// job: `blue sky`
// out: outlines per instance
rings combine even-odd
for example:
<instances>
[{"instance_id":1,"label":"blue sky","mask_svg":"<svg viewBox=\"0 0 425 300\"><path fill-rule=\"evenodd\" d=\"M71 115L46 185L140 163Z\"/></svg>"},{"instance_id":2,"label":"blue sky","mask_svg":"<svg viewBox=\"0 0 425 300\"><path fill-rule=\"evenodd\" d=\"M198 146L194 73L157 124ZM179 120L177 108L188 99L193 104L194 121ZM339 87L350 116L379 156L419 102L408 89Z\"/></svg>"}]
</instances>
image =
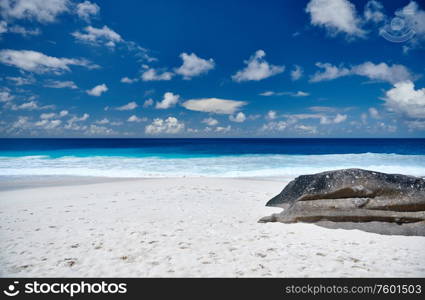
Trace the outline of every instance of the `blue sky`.
<instances>
[{"instance_id":1,"label":"blue sky","mask_svg":"<svg viewBox=\"0 0 425 300\"><path fill-rule=\"evenodd\" d=\"M0 136L5 137L425 137L425 5L420 1L393 1L316 0L294 1L149 1L0 0Z\"/></svg>"}]
</instances>

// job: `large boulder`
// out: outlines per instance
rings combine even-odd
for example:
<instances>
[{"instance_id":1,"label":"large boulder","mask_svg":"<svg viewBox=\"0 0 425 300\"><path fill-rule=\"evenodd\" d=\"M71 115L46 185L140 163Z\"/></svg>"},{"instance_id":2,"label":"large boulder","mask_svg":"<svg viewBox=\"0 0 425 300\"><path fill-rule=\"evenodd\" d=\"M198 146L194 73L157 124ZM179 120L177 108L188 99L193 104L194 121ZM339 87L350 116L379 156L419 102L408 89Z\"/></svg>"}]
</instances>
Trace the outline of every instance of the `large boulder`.
<instances>
[{"instance_id":1,"label":"large boulder","mask_svg":"<svg viewBox=\"0 0 425 300\"><path fill-rule=\"evenodd\" d=\"M388 174L359 169L345 169L309 175L301 175L287 185L280 194L268 201L266 205L284 208L284 212L260 219L260 222L280 222L284 223L309 222L333 228L345 228L356 229L386 234L425 235L425 180L421 178L397 174Z\"/></svg>"}]
</instances>

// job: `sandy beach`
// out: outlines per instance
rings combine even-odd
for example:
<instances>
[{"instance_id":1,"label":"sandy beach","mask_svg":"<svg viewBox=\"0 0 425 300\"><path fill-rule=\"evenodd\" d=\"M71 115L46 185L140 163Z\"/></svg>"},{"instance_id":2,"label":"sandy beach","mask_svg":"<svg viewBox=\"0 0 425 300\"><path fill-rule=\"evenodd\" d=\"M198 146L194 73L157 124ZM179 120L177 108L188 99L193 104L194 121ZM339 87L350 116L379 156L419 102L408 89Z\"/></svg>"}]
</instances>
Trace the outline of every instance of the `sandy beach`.
<instances>
[{"instance_id":1,"label":"sandy beach","mask_svg":"<svg viewBox=\"0 0 425 300\"><path fill-rule=\"evenodd\" d=\"M55 186L21 187L0 192L0 241L2 248L0 255L0 276L33 277L91 276L96 277L378 277L425 277L425 237L403 236L386 236L354 230L328 229L310 224L257 223L259 218L279 211L281 209L265 207L266 201L281 191L286 182L275 179L178 178L111 180L107 182L75 182L71 185L55 182Z\"/></svg>"}]
</instances>

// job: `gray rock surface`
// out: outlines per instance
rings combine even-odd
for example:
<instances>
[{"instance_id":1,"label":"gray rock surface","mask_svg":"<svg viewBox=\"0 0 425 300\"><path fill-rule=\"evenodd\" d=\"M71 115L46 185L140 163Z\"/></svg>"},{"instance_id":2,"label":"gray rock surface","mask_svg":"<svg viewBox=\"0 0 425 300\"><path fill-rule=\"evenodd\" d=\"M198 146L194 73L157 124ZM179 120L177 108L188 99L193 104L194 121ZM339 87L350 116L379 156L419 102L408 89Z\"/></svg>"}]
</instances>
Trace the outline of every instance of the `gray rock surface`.
<instances>
[{"instance_id":1,"label":"gray rock surface","mask_svg":"<svg viewBox=\"0 0 425 300\"><path fill-rule=\"evenodd\" d=\"M359 169L345 169L309 175L301 175L287 185L280 194L268 201L266 205L284 208L284 212L263 218L258 222L280 222L284 223L307 222L325 226L331 228L357 229L384 234L425 235L425 180L421 178L397 174L388 174Z\"/></svg>"}]
</instances>

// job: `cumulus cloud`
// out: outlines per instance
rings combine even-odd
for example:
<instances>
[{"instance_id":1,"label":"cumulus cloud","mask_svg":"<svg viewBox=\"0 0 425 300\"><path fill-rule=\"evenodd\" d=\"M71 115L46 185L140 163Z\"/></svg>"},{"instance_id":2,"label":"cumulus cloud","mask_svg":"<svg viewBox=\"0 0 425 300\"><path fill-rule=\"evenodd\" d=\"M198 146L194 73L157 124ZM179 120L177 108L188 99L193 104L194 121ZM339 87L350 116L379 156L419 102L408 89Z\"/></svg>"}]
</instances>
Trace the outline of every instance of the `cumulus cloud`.
<instances>
[{"instance_id":1,"label":"cumulus cloud","mask_svg":"<svg viewBox=\"0 0 425 300\"><path fill-rule=\"evenodd\" d=\"M119 111L127 111L136 109L138 106L138 105L135 101L131 101L133 102L130 102L122 106L116 107L115 109Z\"/></svg>"},{"instance_id":2,"label":"cumulus cloud","mask_svg":"<svg viewBox=\"0 0 425 300\"><path fill-rule=\"evenodd\" d=\"M416 35L410 40L410 46L415 46L421 42L425 42L425 11L420 9L418 3L414 1L410 1L409 4L404 7L396 12L396 16L398 16L406 20L413 29Z\"/></svg>"},{"instance_id":3,"label":"cumulus cloud","mask_svg":"<svg viewBox=\"0 0 425 300\"><path fill-rule=\"evenodd\" d=\"M263 125L260 130L263 131L283 131L288 127L288 123L285 121L271 121L273 122L269 122Z\"/></svg>"},{"instance_id":4,"label":"cumulus cloud","mask_svg":"<svg viewBox=\"0 0 425 300\"><path fill-rule=\"evenodd\" d=\"M386 18L386 16L383 11L383 6L379 1L373 0L369 0L365 6L364 13L364 18L366 22L370 22L377 23L383 22Z\"/></svg>"},{"instance_id":5,"label":"cumulus cloud","mask_svg":"<svg viewBox=\"0 0 425 300\"><path fill-rule=\"evenodd\" d=\"M122 77L124 78L121 78L120 82L125 83L131 84L138 81L140 79L136 78Z\"/></svg>"},{"instance_id":6,"label":"cumulus cloud","mask_svg":"<svg viewBox=\"0 0 425 300\"><path fill-rule=\"evenodd\" d=\"M292 80L294 81L298 80L302 77L303 73L303 69L300 66L296 65L295 65L293 70L291 71L290 75Z\"/></svg>"},{"instance_id":7,"label":"cumulus cloud","mask_svg":"<svg viewBox=\"0 0 425 300\"><path fill-rule=\"evenodd\" d=\"M7 22L5 21L0 21L0 35L9 32L7 33L12 33L21 35L25 37L32 36L36 36L41 34L41 30L39 28L29 29L19 25L15 25L9 26Z\"/></svg>"},{"instance_id":8,"label":"cumulus cloud","mask_svg":"<svg viewBox=\"0 0 425 300\"><path fill-rule=\"evenodd\" d=\"M155 109L167 109L176 105L178 102L180 98L180 96L171 92L166 92L164 95L162 100L156 103Z\"/></svg>"},{"instance_id":9,"label":"cumulus cloud","mask_svg":"<svg viewBox=\"0 0 425 300\"><path fill-rule=\"evenodd\" d=\"M146 108L152 106L154 104L154 100L152 99L148 99L144 102L143 107Z\"/></svg>"},{"instance_id":10,"label":"cumulus cloud","mask_svg":"<svg viewBox=\"0 0 425 300\"><path fill-rule=\"evenodd\" d=\"M143 72L141 77L143 81L166 81L171 80L174 75L174 73L166 71L162 72L163 73L159 72L153 68L150 68Z\"/></svg>"},{"instance_id":11,"label":"cumulus cloud","mask_svg":"<svg viewBox=\"0 0 425 300\"><path fill-rule=\"evenodd\" d=\"M11 20L12 19L21 19L34 20L43 23L48 23L56 21L57 16L63 13L68 11L71 3L69 0L0 0L0 13L3 18Z\"/></svg>"},{"instance_id":12,"label":"cumulus cloud","mask_svg":"<svg viewBox=\"0 0 425 300\"><path fill-rule=\"evenodd\" d=\"M320 63L320 62L315 65L324 70L317 72L310 78L311 82L327 81L346 76L354 75L366 77L372 80L383 81L388 82L393 84L401 81L412 80L414 76L405 66L396 64L390 65L383 63L375 64L371 62L367 62L347 68L342 66L338 67L327 63Z\"/></svg>"},{"instance_id":13,"label":"cumulus cloud","mask_svg":"<svg viewBox=\"0 0 425 300\"><path fill-rule=\"evenodd\" d=\"M71 118L67 120L67 124L65 126L66 129L75 130L82 130L86 128L76 124L76 123L83 122L89 119L90 115L86 113L85 113L80 117L76 116L72 116Z\"/></svg>"},{"instance_id":14,"label":"cumulus cloud","mask_svg":"<svg viewBox=\"0 0 425 300\"><path fill-rule=\"evenodd\" d=\"M183 61L183 63L180 67L175 70L175 73L183 76L183 79L189 80L193 77L206 73L215 67L214 60L211 58L207 60L199 57L194 53L189 54L183 53L179 55Z\"/></svg>"},{"instance_id":15,"label":"cumulus cloud","mask_svg":"<svg viewBox=\"0 0 425 300\"><path fill-rule=\"evenodd\" d=\"M33 111L31 110L36 110L51 109L55 107L52 105L48 105L40 106L37 101L32 100L27 102L26 102L19 105L14 104L10 105L10 109L15 111L24 110Z\"/></svg>"},{"instance_id":16,"label":"cumulus cloud","mask_svg":"<svg viewBox=\"0 0 425 300\"><path fill-rule=\"evenodd\" d=\"M127 120L127 122L129 122L138 123L147 121L147 118L140 118L135 115L130 116Z\"/></svg>"},{"instance_id":17,"label":"cumulus cloud","mask_svg":"<svg viewBox=\"0 0 425 300\"><path fill-rule=\"evenodd\" d=\"M232 76L232 79L237 82L250 81L258 81L278 74L283 72L285 68L284 66L278 66L269 64L264 58L266 54L263 50L257 50L255 54L248 59L245 63L247 66Z\"/></svg>"},{"instance_id":18,"label":"cumulus cloud","mask_svg":"<svg viewBox=\"0 0 425 300\"><path fill-rule=\"evenodd\" d=\"M247 104L246 102L242 101L229 100L216 98L202 98L200 99L193 99L183 102L182 106L189 110L195 111L215 113L218 114L233 114L243 106Z\"/></svg>"},{"instance_id":19,"label":"cumulus cloud","mask_svg":"<svg viewBox=\"0 0 425 300\"><path fill-rule=\"evenodd\" d=\"M239 112L234 116L230 115L229 118L230 121L240 123L244 122L246 119L246 117L244 113L243 112Z\"/></svg>"},{"instance_id":20,"label":"cumulus cloud","mask_svg":"<svg viewBox=\"0 0 425 300\"><path fill-rule=\"evenodd\" d=\"M49 80L43 85L46 87L59 89L63 88L76 89L78 88L76 84L72 81L65 81L53 80Z\"/></svg>"},{"instance_id":21,"label":"cumulus cloud","mask_svg":"<svg viewBox=\"0 0 425 300\"><path fill-rule=\"evenodd\" d=\"M95 97L101 96L101 94L109 90L108 89L106 85L107 84L100 84L102 85L98 85L89 90L86 91L87 94L93 96L97 96Z\"/></svg>"},{"instance_id":22,"label":"cumulus cloud","mask_svg":"<svg viewBox=\"0 0 425 300\"><path fill-rule=\"evenodd\" d=\"M341 77L346 76L350 74L350 70L346 68L340 67L335 66L328 63L324 63L318 62L316 66L324 70L320 72L316 72L311 78L310 81L313 82L317 82L331 80Z\"/></svg>"},{"instance_id":23,"label":"cumulus cloud","mask_svg":"<svg viewBox=\"0 0 425 300\"><path fill-rule=\"evenodd\" d=\"M165 119L158 118L154 119L151 124L147 125L145 128L145 133L150 135L167 134L176 134L184 130L185 126L183 122L180 122L177 118L173 117L169 117Z\"/></svg>"},{"instance_id":24,"label":"cumulus cloud","mask_svg":"<svg viewBox=\"0 0 425 300\"><path fill-rule=\"evenodd\" d=\"M355 7L349 0L312 0L307 4L306 11L310 16L312 26L318 26L326 29L328 33L332 36L342 33L349 37L361 37L365 36L365 32L361 27L361 19L357 15Z\"/></svg>"},{"instance_id":25,"label":"cumulus cloud","mask_svg":"<svg viewBox=\"0 0 425 300\"><path fill-rule=\"evenodd\" d=\"M390 111L404 115L411 118L425 118L425 88L419 89L415 89L414 83L410 81L395 83L394 87L387 91L386 90L385 97L382 99L385 101L385 105Z\"/></svg>"},{"instance_id":26,"label":"cumulus cloud","mask_svg":"<svg viewBox=\"0 0 425 300\"><path fill-rule=\"evenodd\" d=\"M378 110L376 108L372 107L371 106L368 110L370 116L375 119L379 119L380 118L380 114Z\"/></svg>"},{"instance_id":27,"label":"cumulus cloud","mask_svg":"<svg viewBox=\"0 0 425 300\"><path fill-rule=\"evenodd\" d=\"M7 102L12 100L16 97L15 96L11 94L9 89L8 88L4 88L6 89L0 90L0 102Z\"/></svg>"},{"instance_id":28,"label":"cumulus cloud","mask_svg":"<svg viewBox=\"0 0 425 300\"><path fill-rule=\"evenodd\" d=\"M35 123L35 126L41 127L46 130L50 130L56 128L62 124L62 121L58 119L52 120L47 119L43 119Z\"/></svg>"},{"instance_id":29,"label":"cumulus cloud","mask_svg":"<svg viewBox=\"0 0 425 300\"><path fill-rule=\"evenodd\" d=\"M96 3L92 3L88 1L84 1L84 2L77 4L76 10L76 14L83 20L87 22L90 22L91 18L98 15L100 10L100 8Z\"/></svg>"},{"instance_id":30,"label":"cumulus cloud","mask_svg":"<svg viewBox=\"0 0 425 300\"><path fill-rule=\"evenodd\" d=\"M105 118L102 119L94 122L96 124L103 125L108 124L110 123L109 119Z\"/></svg>"},{"instance_id":31,"label":"cumulus cloud","mask_svg":"<svg viewBox=\"0 0 425 300\"><path fill-rule=\"evenodd\" d=\"M214 119L216 118L208 117L210 118L206 118L202 120L202 123L204 123L208 125L209 126L214 126L218 124L219 123L218 120Z\"/></svg>"},{"instance_id":32,"label":"cumulus cloud","mask_svg":"<svg viewBox=\"0 0 425 300\"><path fill-rule=\"evenodd\" d=\"M72 35L77 41L85 43L92 45L99 46L101 45L113 48L115 47L117 43L124 41L120 35L105 25L101 28L96 28L92 26L88 26L84 28L82 32L77 31L72 33Z\"/></svg>"},{"instance_id":33,"label":"cumulus cloud","mask_svg":"<svg viewBox=\"0 0 425 300\"><path fill-rule=\"evenodd\" d=\"M214 130L214 132L223 134L226 133L230 132L231 130L231 126L229 125L225 127L221 126L217 126Z\"/></svg>"},{"instance_id":34,"label":"cumulus cloud","mask_svg":"<svg viewBox=\"0 0 425 300\"><path fill-rule=\"evenodd\" d=\"M273 110L271 110L267 112L266 119L271 120L273 120L277 118L277 112Z\"/></svg>"},{"instance_id":35,"label":"cumulus cloud","mask_svg":"<svg viewBox=\"0 0 425 300\"><path fill-rule=\"evenodd\" d=\"M85 67L91 69L99 67L90 63L92 62L85 59L63 58L52 57L36 51L28 50L16 50L6 49L0 51L0 63L18 68L22 70L38 73L49 73L60 74L67 71L70 71L70 66L72 65Z\"/></svg>"},{"instance_id":36,"label":"cumulus cloud","mask_svg":"<svg viewBox=\"0 0 425 300\"><path fill-rule=\"evenodd\" d=\"M329 124L338 124L347 120L348 116L345 114L340 114L338 113L335 117L331 118L327 116L321 116L320 119L320 124L326 125Z\"/></svg>"}]
</instances>

